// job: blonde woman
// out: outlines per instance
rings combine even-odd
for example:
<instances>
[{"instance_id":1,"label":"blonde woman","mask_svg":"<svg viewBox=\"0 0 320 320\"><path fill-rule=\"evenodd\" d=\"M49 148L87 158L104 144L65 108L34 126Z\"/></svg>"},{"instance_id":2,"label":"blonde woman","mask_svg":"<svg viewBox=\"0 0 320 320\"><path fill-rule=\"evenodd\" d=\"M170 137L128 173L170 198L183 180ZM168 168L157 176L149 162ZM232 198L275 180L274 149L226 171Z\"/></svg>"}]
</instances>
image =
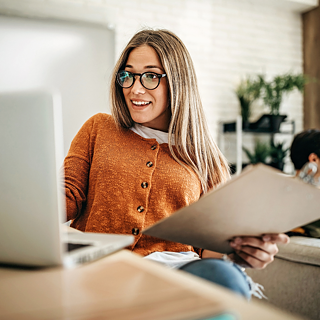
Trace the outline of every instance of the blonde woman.
<instances>
[{"instance_id":1,"label":"blonde woman","mask_svg":"<svg viewBox=\"0 0 320 320\"><path fill-rule=\"evenodd\" d=\"M178 243L162 240L141 234L141 230L170 215L177 210L198 200L201 195L229 179L229 171L227 162L211 138L206 123L197 87L197 83L193 65L187 49L176 35L166 30L144 30L134 35L122 53L115 67L111 88L111 101L112 115L102 114L95 115L86 122L73 140L64 164L68 219L73 221L71 226L82 231L107 233L130 234L135 235L135 242L128 249L173 268L178 268L222 285L248 298L250 294L250 287L246 276L236 264L222 260L222 254ZM262 238L246 237L237 237L230 245L236 250L228 259L256 268L262 268L272 261L277 251L277 242L287 242L288 236L280 235L266 235Z\"/></svg>"}]
</instances>

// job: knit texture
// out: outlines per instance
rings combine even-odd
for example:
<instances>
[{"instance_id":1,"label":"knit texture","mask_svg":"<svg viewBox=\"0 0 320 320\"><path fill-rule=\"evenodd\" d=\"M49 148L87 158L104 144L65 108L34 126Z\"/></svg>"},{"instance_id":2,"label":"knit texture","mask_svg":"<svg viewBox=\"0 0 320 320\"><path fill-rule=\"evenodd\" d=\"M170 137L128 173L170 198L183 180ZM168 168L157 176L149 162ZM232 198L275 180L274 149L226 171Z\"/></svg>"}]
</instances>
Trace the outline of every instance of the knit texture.
<instances>
[{"instance_id":1,"label":"knit texture","mask_svg":"<svg viewBox=\"0 0 320 320\"><path fill-rule=\"evenodd\" d=\"M177 210L198 200L201 193L201 187L200 182L195 173L184 168L173 159L166 143L160 144L154 139L145 139L128 129L119 129L111 116L106 114L98 114L87 120L74 139L64 163L65 175L65 184L68 220L73 220L71 226L82 231L89 232L124 234L135 234L135 241L128 249L144 256L157 251L168 251L179 252L194 251L200 254L200 250L187 245L167 241L142 234L142 230L162 219L169 216Z\"/></svg>"}]
</instances>

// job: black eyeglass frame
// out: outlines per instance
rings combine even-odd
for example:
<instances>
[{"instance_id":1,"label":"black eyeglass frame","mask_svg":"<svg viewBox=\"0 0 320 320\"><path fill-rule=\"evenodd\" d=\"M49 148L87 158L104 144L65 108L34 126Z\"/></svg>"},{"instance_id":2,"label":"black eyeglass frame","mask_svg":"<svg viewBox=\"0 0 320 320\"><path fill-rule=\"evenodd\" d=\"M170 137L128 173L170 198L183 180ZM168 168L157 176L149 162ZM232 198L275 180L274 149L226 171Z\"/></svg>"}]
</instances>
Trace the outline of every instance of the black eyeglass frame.
<instances>
[{"instance_id":1,"label":"black eyeglass frame","mask_svg":"<svg viewBox=\"0 0 320 320\"><path fill-rule=\"evenodd\" d=\"M159 86L161 78L162 78L168 75L164 74L160 74L153 72L148 71L143 73L133 73L129 71L123 70L119 70L121 71L117 72L116 77L117 82L120 86L121 87L127 89L133 86L135 82L136 78L136 76L139 76L139 80L141 84L145 89L150 90L154 90ZM142 76L146 74L149 73L156 75L156 76L158 79L158 83L156 87L151 89L146 87L142 82ZM122 86L118 77L121 72L125 72L129 73L133 75L133 83L128 87L124 87L123 84Z\"/></svg>"}]
</instances>

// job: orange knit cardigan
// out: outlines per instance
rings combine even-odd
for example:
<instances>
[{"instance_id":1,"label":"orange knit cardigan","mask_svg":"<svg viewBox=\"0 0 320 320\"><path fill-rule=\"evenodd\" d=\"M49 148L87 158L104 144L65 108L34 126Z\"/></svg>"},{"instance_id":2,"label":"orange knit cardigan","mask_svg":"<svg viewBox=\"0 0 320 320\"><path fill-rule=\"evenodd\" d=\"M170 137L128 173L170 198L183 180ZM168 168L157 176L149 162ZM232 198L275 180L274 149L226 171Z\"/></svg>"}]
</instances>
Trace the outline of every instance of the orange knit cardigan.
<instances>
[{"instance_id":1,"label":"orange knit cardigan","mask_svg":"<svg viewBox=\"0 0 320 320\"><path fill-rule=\"evenodd\" d=\"M112 116L105 114L97 114L88 120L80 130L72 142L69 152L64 162L65 176L65 184L68 220L73 220L71 226L82 231L91 232L125 234L131 234L135 235L135 242L127 248L144 256L156 251L171 251L176 252L195 251L200 254L201 249L195 249L191 246L159 239L141 234L141 230L170 215L179 209L192 203L199 199L201 192L201 186L196 174L185 169L172 158L167 144L160 144L154 139L146 139L138 135L129 129L121 129L117 127Z\"/></svg>"}]
</instances>

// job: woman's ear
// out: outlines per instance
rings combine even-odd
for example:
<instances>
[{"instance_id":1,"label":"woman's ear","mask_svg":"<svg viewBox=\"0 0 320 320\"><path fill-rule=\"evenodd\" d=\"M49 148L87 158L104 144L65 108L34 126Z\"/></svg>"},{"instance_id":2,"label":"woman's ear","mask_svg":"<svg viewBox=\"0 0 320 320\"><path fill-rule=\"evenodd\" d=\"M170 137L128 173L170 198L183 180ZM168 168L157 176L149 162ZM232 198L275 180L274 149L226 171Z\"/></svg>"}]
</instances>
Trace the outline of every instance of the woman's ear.
<instances>
[{"instance_id":1,"label":"woman's ear","mask_svg":"<svg viewBox=\"0 0 320 320\"><path fill-rule=\"evenodd\" d=\"M319 157L314 153L311 153L308 157L309 162L315 162L319 163L320 161Z\"/></svg>"}]
</instances>

